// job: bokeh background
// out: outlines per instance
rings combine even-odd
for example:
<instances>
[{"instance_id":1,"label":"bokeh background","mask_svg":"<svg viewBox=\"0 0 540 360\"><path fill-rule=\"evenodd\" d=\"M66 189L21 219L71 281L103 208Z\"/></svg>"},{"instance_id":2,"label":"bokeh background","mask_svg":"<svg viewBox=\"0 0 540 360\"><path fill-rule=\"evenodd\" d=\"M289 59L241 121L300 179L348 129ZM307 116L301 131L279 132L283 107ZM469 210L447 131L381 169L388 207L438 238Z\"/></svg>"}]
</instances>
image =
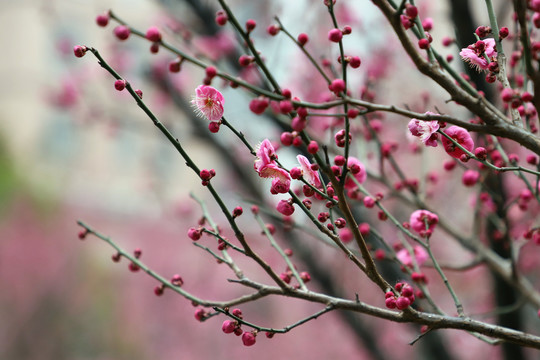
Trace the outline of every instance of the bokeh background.
<instances>
[{"instance_id":1,"label":"bokeh background","mask_svg":"<svg viewBox=\"0 0 540 360\"><path fill-rule=\"evenodd\" d=\"M208 146L185 101L204 76L200 70L188 67L162 87L163 70L172 57L167 54L150 55L148 44L137 38L121 43L114 39L111 25L103 29L95 25L96 15L110 9L141 31L158 24L170 38L188 29L196 35L190 45L212 58L233 52L234 37L215 38L213 23L202 21L196 5L181 1L120 0L112 1L2 1L0 15L1 81L0 110L0 359L307 359L366 359L373 358L339 315L333 312L270 341L261 336L252 348L243 347L239 338L222 333L220 317L199 324L193 317L195 309L184 299L170 293L158 298L152 293L156 282L144 274L128 272L126 261L115 264L110 260L113 250L96 238L79 241L76 220L83 220L127 249L143 248L143 260L163 275L182 274L187 288L202 297L224 300L245 293L225 281L233 276L192 245L185 232L200 218L200 208L189 196L190 191L207 200L197 178L185 168L181 159L125 93L115 92L111 78L90 55L78 60L71 52L76 43L96 47L108 61L137 87L143 89L145 100L165 124L171 128L198 162L224 176L221 185L227 201L246 205L226 159L217 148ZM305 1L250 2L230 1L240 19L254 18L260 21L261 35L277 13L292 33L309 32L315 38L327 31L320 21L329 22L324 7ZM389 48L395 46L376 25L380 20L373 6L357 2L341 9L342 20L361 23L363 41L349 43L351 49L365 56L365 64L375 72L401 64ZM313 87L298 54L288 48L285 39L260 44L278 78L299 93ZM282 299L268 299L241 307L245 314L267 326L282 327L319 310L320 306ZM420 358L417 348L406 345L418 335L418 329L364 318L364 324L386 355L395 359ZM247 111L247 95L225 88L227 118L235 119L256 143L272 130ZM464 359L496 359L499 351L473 338L450 331L441 331L449 340L452 355ZM377 303L369 294L373 286L348 275L353 269L331 255L325 256L343 283ZM398 84L404 84L420 106L432 88L411 86L417 79L410 73L400 73ZM467 302L467 289L473 289L475 295L488 298L490 294L478 290L474 281L485 275L480 268L466 275L471 281L458 284ZM249 227L250 219L243 222L266 258L275 260L275 253L264 248L258 229ZM384 103L390 103L404 92L392 84L385 91ZM436 19L444 20L445 5L425 6ZM194 1L202 6L217 9L215 1ZM223 147L234 153L230 139L223 135ZM369 55L375 53L380 55L370 64ZM455 189L447 187L444 194L453 194ZM287 81L292 72L300 78ZM460 255L459 249L453 249L448 254ZM460 217L448 208L449 215ZM287 66L278 66L285 58Z\"/></svg>"},{"instance_id":2,"label":"bokeh background","mask_svg":"<svg viewBox=\"0 0 540 360\"><path fill-rule=\"evenodd\" d=\"M207 264L196 258L203 253L194 248L186 236L187 229L196 224L200 213L196 203L187 196L191 189L205 196L196 177L187 172L178 156L126 95L116 92L109 77L90 56L77 60L71 52L75 43L97 47L111 63L145 91L145 98L163 121L176 128L196 159L219 171L226 166L199 139L191 139L191 129L184 116L147 78L154 60L141 40L119 44L112 35L112 25L103 30L94 24L96 15L110 9L142 30L154 24L166 29L166 12L172 9L177 16L190 9L189 4L165 4L154 1L48 1L31 0L27 1L2 1L0 15L0 42L3 52L0 76L4 85L0 91L0 306L0 359L188 359L275 358L279 352L288 358L303 358L307 352L316 358L343 357L362 352L332 314L298 330L294 337L285 336L260 342L253 348L244 348L239 338L221 333L221 319L200 323L193 317L195 309L186 300L172 294L157 298L152 291L157 282L140 273L129 273L126 261L115 265L110 259L113 251L95 238L79 241L76 221L80 219L113 238L127 249L142 248L145 261L167 276L181 272L188 288L201 296L226 299L238 292L228 290L225 275L216 277L223 270L203 254ZM295 302L277 303L266 302L262 319L273 318L275 326L283 326L320 308ZM179 86L194 89L201 77L185 72L180 75ZM199 30L206 24L191 20L189 12L181 20ZM324 342L316 341L322 332L328 335ZM283 315L279 306L287 306L289 315ZM338 341L344 343L339 346L327 346ZM256 319L257 307L250 307Z\"/></svg>"}]
</instances>

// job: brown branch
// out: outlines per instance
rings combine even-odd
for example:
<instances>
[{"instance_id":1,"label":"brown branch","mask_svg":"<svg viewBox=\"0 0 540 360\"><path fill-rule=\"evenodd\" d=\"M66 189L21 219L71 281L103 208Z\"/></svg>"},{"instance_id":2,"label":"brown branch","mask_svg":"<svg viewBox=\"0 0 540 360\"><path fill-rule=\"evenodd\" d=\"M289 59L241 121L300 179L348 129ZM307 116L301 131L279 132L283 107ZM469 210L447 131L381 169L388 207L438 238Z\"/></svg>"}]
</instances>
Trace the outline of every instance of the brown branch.
<instances>
[{"instance_id":1,"label":"brown branch","mask_svg":"<svg viewBox=\"0 0 540 360\"><path fill-rule=\"evenodd\" d=\"M519 345L540 349L540 337L533 335L467 318L453 317L420 312L410 309L405 312L397 312L367 304L360 301L337 298L331 296L310 291L289 290L274 286L269 286L258 283L245 278L230 281L255 289L256 292L223 302L200 299L178 286L173 285L170 281L164 278L149 268L138 259L121 248L109 238L97 232L81 221L77 221L79 225L83 227L87 232L92 234L106 242L118 252L121 256L126 258L166 287L176 292L192 302L205 307L215 307L224 308L256 300L269 295L278 295L306 300L312 302L320 303L335 309L349 310L396 322L422 324L434 329L442 329L446 328L470 331Z\"/></svg>"},{"instance_id":2,"label":"brown branch","mask_svg":"<svg viewBox=\"0 0 540 360\"><path fill-rule=\"evenodd\" d=\"M285 296L302 299L327 305L332 305L336 309L347 310L365 314L392 321L402 323L414 323L428 326L433 329L458 329L478 333L493 338L523 346L540 349L540 337L500 326L489 324L476 320L468 318L454 317L414 311L404 313L381 308L355 300L349 300L337 298L327 295L316 293L311 291L305 292L294 291ZM265 288L269 293L278 294L282 290L276 287L268 287L248 281L238 281L241 283L259 290Z\"/></svg>"}]
</instances>

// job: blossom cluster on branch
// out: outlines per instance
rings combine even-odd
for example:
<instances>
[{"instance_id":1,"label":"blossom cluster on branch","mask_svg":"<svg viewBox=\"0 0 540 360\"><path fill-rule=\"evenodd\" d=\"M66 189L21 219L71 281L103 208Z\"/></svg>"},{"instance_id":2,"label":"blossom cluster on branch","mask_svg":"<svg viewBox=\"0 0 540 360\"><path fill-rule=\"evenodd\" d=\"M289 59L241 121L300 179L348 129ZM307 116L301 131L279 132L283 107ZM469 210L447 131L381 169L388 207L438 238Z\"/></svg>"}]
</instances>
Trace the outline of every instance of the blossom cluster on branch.
<instances>
[{"instance_id":1,"label":"blossom cluster on branch","mask_svg":"<svg viewBox=\"0 0 540 360\"><path fill-rule=\"evenodd\" d=\"M217 171L199 168L190 151L143 101L143 93L106 62L107 57L91 46L75 45L74 56L94 55L101 66L114 78L114 89L129 92L140 109L164 135L214 200L211 210L198 197L203 219L187 231L187 238L232 272L231 283L241 284L252 292L224 302L201 299L181 286L190 279L162 277L141 261L141 250L132 254L82 221L81 239L93 234L116 249L112 260L128 259L131 271L143 270L159 282L154 292L160 296L172 290L199 306L194 315L200 322L218 315L224 316L223 333L240 335L244 346L254 345L260 331L269 337L283 333L331 311L347 310L397 322L422 324L421 335L442 328L460 329L485 342L540 348L540 338L501 320L497 324L474 318L447 276L449 270L460 271L465 279L470 268L484 267L515 295L516 304L502 304L494 293L493 314L508 307L520 317L526 303L540 309L540 294L531 278L539 272L523 273L523 249L535 249L540 243L540 142L537 111L540 102L539 43L534 38L540 6L534 1L515 1L511 27L499 27L492 1L485 0L485 9L491 23L476 27L474 43L453 48L458 40L448 37L437 39L430 33L437 24L411 1L372 0L412 62L410 70L416 70L429 86L438 85L447 102L400 106L378 102L378 82L386 81L383 70L364 69L366 63L383 61L374 55L374 60L349 52L347 38L354 34L355 26L337 12L342 1L320 1L315 5L326 8L331 26L320 33L292 34L277 16L262 32L260 22L249 18L243 25L225 0L219 0L215 24L233 29L240 40L233 64L227 56L217 60L194 51L187 40L184 47L172 46L172 35L155 25L142 32L109 11L96 17L100 27L115 26L113 32L118 41L136 40L149 42L151 53L168 52L172 58L166 69L173 75L190 67L203 69L205 77L195 89L187 112L195 113L208 128L210 144L226 130L234 136L236 147L230 151L244 151L250 162L230 156L244 171L237 181L256 184L256 193L239 194L252 200L250 215L239 204L229 203L222 191L227 180ZM309 286L317 281L318 263L299 258L287 243L297 233L306 234L306 240L324 245L321 251L342 253L341 261L352 263L359 274L378 289L380 302L327 292L323 286ZM321 304L321 311L281 329L251 322L238 306L271 295L278 295ZM281 36L296 47L313 82L290 90L278 78L254 38L259 29L268 42ZM250 216L286 265L284 272L254 249L253 240L238 219ZM453 242L463 248L472 260L468 266L458 259L450 260L436 250L441 242ZM254 281L239 266L237 258L248 257L267 275L268 283ZM247 93L251 97L242 110L227 116L230 88ZM258 123L270 125L275 131L248 135L244 112ZM434 155L445 159L441 169L423 163L425 158ZM455 307L450 311L439 305L441 298L451 299ZM440 281L445 291L430 292L431 281ZM462 61L438 53L441 48L451 49ZM227 223L218 224L212 219L219 210ZM316 52L320 48L330 48L331 57ZM485 78L476 83L470 76L476 73ZM437 198L434 192L446 193L447 199ZM454 181L450 194L443 188ZM508 60L504 50L514 49ZM287 58L276 61L286 67ZM402 104L411 100L404 93Z\"/></svg>"}]
</instances>

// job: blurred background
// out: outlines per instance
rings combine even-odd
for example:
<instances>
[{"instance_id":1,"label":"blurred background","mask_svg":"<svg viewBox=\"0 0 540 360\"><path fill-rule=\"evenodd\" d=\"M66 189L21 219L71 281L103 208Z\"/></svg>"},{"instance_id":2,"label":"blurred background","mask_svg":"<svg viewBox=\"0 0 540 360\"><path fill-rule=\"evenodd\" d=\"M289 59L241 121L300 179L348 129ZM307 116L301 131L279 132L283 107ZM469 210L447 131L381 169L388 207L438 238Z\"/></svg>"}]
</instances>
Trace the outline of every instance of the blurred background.
<instances>
[{"instance_id":1,"label":"blurred background","mask_svg":"<svg viewBox=\"0 0 540 360\"><path fill-rule=\"evenodd\" d=\"M202 212L189 195L190 190L207 201L207 194L171 146L124 92L115 91L112 79L89 53L81 60L74 57L71 48L78 44L96 47L110 64L136 87L143 90L146 103L173 132L203 168L216 168L227 203L250 207L243 197L253 198L263 188L267 195L268 183L235 181L244 174L238 169L231 169L231 155L249 164L252 160L238 151L229 134L209 141L206 125L196 121L188 103L194 88L202 81L204 71L187 66L177 75L167 74L167 63L174 59L169 53L150 54L147 42L133 38L121 43L112 36L113 25L100 29L94 18L109 9L141 31L155 24L172 43L187 47L237 74L235 36L217 28L213 20L218 4L213 1L152 1L148 0L76 1L3 0L0 15L1 77L0 102L0 335L0 359L261 359L341 359L430 358L439 351L441 358L497 359L498 350L469 336L451 331L439 331L445 337L422 341L413 347L406 345L418 335L418 328L352 315L330 313L287 334L268 339L261 334L256 345L247 349L236 336L222 334L220 317L201 323L194 319L195 308L187 300L167 292L159 298L152 292L156 282L144 274L128 272L128 262L112 263L112 249L94 237L79 241L76 220L81 220L118 242L125 249L142 248L144 261L166 277L181 273L187 289L199 296L223 301L246 292L226 282L232 275L192 245L186 235L188 227L195 226ZM307 32L312 38L325 37L331 23L323 6L307 1L254 2L237 0L229 2L242 22L251 17L259 21L255 39L279 81L308 100L320 100L301 55L281 36L270 42L264 31L276 13L292 33ZM350 41L348 49L359 54L372 75L383 79L396 63L395 44L375 25L382 20L371 4L358 1L339 4L340 22L357 25L363 41ZM321 309L318 305L280 299L267 299L241 307L245 316L266 326L283 327ZM262 122L248 110L249 95L224 87L227 118L236 123L255 144L270 134L276 139L280 131L273 122ZM379 297L370 295L374 286L347 274L355 270L331 253L315 259L329 265L328 272L336 274L351 297L357 291L379 306ZM278 260L246 218L241 221L264 257L270 261ZM429 87L410 88L410 105L424 106ZM386 96L381 102L390 103L404 92L393 84L378 87ZM442 22L447 11L445 5L425 6L423 10ZM311 49L333 59L335 55L322 44ZM400 74L399 83L415 84L414 74ZM479 268L467 274L468 279L482 279L485 273ZM365 75L350 80L358 88L368 81ZM465 294L474 281L457 285ZM423 160L431 164L440 163L440 156ZM432 34L442 34L448 27L440 26ZM370 147L358 149L367 159ZM446 209L451 217L467 217ZM449 188L442 194L453 194L456 189ZM489 299L488 291L476 293ZM284 152L285 162L294 155ZM446 254L460 255L459 248ZM314 287L326 288L323 280ZM256 75L243 73L245 80ZM245 268L259 274L246 263Z\"/></svg>"},{"instance_id":2,"label":"blurred background","mask_svg":"<svg viewBox=\"0 0 540 360\"><path fill-rule=\"evenodd\" d=\"M90 55L78 60L71 51L74 45L83 44L97 48L112 65L145 93L145 98L162 121L173 127L197 160L218 171L225 167L199 138L192 139L190 124L152 78L152 64L166 65L172 58L168 55L152 57L145 42L135 39L121 44L113 37L111 25L104 29L95 24L95 16L110 9L142 31L153 24L173 32L175 15L183 15L177 22L209 36L199 42L208 49L214 26L196 18L199 4L212 10L211 21L217 8L214 2L191 5L187 2L165 3L144 0L114 1L30 1L2 1L0 42L3 52L0 76L4 85L0 91L0 282L0 359L190 359L275 358L278 349L289 358L302 358L309 342L309 352L321 359L336 355L357 354L362 352L332 314L298 330L294 337L279 336L271 341L260 340L258 346L246 349L238 338L222 334L220 318L201 323L194 319L195 308L184 299L169 293L159 298L152 293L156 282L141 273L129 273L126 261L115 265L110 259L113 250L94 237L82 242L77 238L79 219L112 237L127 249L142 248L144 260L166 276L181 273L188 288L200 296L225 300L238 293L237 289L229 290L224 276L216 278L215 273L223 270L192 245L186 234L188 228L195 225L200 215L199 207L189 196L190 189L205 197L198 179L185 169L179 157L126 95L114 90L112 80ZM288 301L289 316L281 315L279 301L265 305L261 318L274 317L276 326L284 326L320 308ZM200 69L196 76L187 71L181 73L176 83L191 94L202 78ZM322 332L328 333L328 341L344 341L339 347L328 347L325 342L312 341ZM207 263L196 259L201 255Z\"/></svg>"}]
</instances>

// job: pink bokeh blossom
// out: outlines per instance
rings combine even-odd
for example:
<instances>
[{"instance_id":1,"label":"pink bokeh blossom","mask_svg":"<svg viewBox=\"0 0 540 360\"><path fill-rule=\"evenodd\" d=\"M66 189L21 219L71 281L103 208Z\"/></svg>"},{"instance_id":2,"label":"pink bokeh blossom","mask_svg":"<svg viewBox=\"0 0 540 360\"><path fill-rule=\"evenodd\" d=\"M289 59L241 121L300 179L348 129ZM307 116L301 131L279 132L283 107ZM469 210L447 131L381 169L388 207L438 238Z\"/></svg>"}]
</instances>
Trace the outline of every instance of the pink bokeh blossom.
<instances>
[{"instance_id":1,"label":"pink bokeh blossom","mask_svg":"<svg viewBox=\"0 0 540 360\"><path fill-rule=\"evenodd\" d=\"M418 233L421 234L428 230L434 231L433 230L439 221L439 219L437 215L429 211L425 210L416 210L411 214L410 219L410 225L413 230Z\"/></svg>"},{"instance_id":2,"label":"pink bokeh blossom","mask_svg":"<svg viewBox=\"0 0 540 360\"><path fill-rule=\"evenodd\" d=\"M460 127L456 126L451 126L444 132L471 153L474 148L474 143L470 134L464 129ZM458 159L466 153L458 147L450 140L443 136L441 139L446 152L451 156Z\"/></svg>"},{"instance_id":3,"label":"pink bokeh blossom","mask_svg":"<svg viewBox=\"0 0 540 360\"><path fill-rule=\"evenodd\" d=\"M362 184L366 180L367 176L367 171L366 173L365 167L362 162L360 162L356 157L349 156L347 164L351 172L358 182L358 183ZM346 189L353 189L357 187L356 183L351 179L347 178L344 185Z\"/></svg>"},{"instance_id":4,"label":"pink bokeh blossom","mask_svg":"<svg viewBox=\"0 0 540 360\"><path fill-rule=\"evenodd\" d=\"M234 53L236 49L235 44L234 37L227 33L223 32L219 32L215 35L209 36L200 36L195 39L194 42L195 47L201 52L208 56L211 60L216 61Z\"/></svg>"},{"instance_id":5,"label":"pink bokeh blossom","mask_svg":"<svg viewBox=\"0 0 540 360\"><path fill-rule=\"evenodd\" d=\"M216 89L210 86L205 85L201 85L196 88L196 93L195 97L191 102L197 111L198 115L205 117L210 121L218 121L222 118L224 111L223 105L224 101L223 95Z\"/></svg>"},{"instance_id":6,"label":"pink bokeh blossom","mask_svg":"<svg viewBox=\"0 0 540 360\"><path fill-rule=\"evenodd\" d=\"M429 257L428 253L426 251L422 246L416 245L413 249L415 259L418 266L422 266L426 262ZM396 256L400 262L404 265L408 267L413 267L413 262L411 254L407 249L403 248L397 252Z\"/></svg>"},{"instance_id":7,"label":"pink bokeh blossom","mask_svg":"<svg viewBox=\"0 0 540 360\"><path fill-rule=\"evenodd\" d=\"M51 104L60 108L67 109L74 107L77 103L79 99L79 92L75 82L70 79L64 79L61 83L60 89L56 90L51 89L47 94L47 99Z\"/></svg>"}]
</instances>

